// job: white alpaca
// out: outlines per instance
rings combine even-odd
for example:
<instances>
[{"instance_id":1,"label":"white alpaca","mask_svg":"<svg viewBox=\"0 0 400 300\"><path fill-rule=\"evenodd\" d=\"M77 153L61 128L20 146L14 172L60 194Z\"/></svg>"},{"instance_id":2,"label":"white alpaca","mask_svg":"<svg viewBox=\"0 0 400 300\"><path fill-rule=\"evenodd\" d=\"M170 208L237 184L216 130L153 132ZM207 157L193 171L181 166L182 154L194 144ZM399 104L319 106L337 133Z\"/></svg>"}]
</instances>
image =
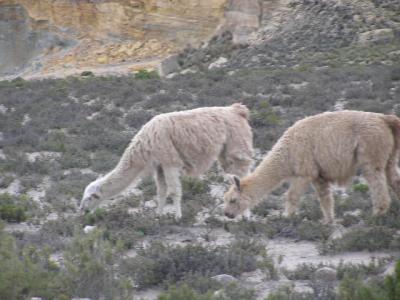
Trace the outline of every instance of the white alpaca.
<instances>
[{"instance_id":1,"label":"white alpaca","mask_svg":"<svg viewBox=\"0 0 400 300\"><path fill-rule=\"evenodd\" d=\"M334 221L334 207L330 187L331 183L345 184L355 174L357 169L361 170L369 185L373 202L373 214L384 214L390 206L390 198L388 190L388 183L400 200L400 176L398 168L400 149L400 119L395 116L356 111L341 111L320 114L300 120L287 130L270 151L253 173L241 179L234 177L234 183L224 196L225 204L225 215L232 218L255 205L268 193L285 180L290 180L290 187L287 194L285 214L289 216L296 212L300 197L308 188L311 183L318 195L325 223Z\"/></svg>"},{"instance_id":2,"label":"white alpaca","mask_svg":"<svg viewBox=\"0 0 400 300\"><path fill-rule=\"evenodd\" d=\"M252 132L248 122L249 112L246 106L239 104L234 104L226 107L206 107L185 111L162 114L155 117L141 128L123 154L118 164L111 172L91 183L86 187L81 204L81 209L88 210L95 208L97 200L108 199L120 193L136 179L153 173L157 187L158 213L162 213L168 196L172 198L175 208L176 218L181 218L181 192L180 175L197 176L209 170L213 163L218 160L225 172L242 176L248 173L252 160L253 151L252 142Z\"/></svg>"}]
</instances>

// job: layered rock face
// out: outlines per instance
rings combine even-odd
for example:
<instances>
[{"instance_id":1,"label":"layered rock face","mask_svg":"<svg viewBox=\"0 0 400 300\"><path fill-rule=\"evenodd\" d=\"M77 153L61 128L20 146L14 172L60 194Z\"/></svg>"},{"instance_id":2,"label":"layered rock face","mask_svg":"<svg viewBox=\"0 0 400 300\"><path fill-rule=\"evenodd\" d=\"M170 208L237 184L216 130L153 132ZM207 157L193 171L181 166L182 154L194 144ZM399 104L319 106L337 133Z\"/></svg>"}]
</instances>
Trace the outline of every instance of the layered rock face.
<instances>
[{"instance_id":1,"label":"layered rock face","mask_svg":"<svg viewBox=\"0 0 400 300\"><path fill-rule=\"evenodd\" d=\"M47 26L41 22L30 18L25 9L18 5L3 5L0 10L0 73L15 72L26 65L31 59L41 54L48 49L50 49L60 41L57 35L48 30Z\"/></svg>"},{"instance_id":2,"label":"layered rock face","mask_svg":"<svg viewBox=\"0 0 400 300\"><path fill-rule=\"evenodd\" d=\"M0 46L2 51L0 70L3 74L14 70L13 66L22 67L21 61L26 61L45 51L47 56L40 62L44 64L43 71L49 71L62 67L85 67L103 64L111 64L156 57L163 57L182 48L188 44L196 45L210 37L216 30L224 19L226 4L226 0L104 0L4 0L0 2L0 11L1 33L3 40ZM4 63L16 48L25 49L22 54L18 52L13 54L17 58L14 63L9 62L10 66L6 67ZM48 42L50 36L57 37L58 42ZM37 29L39 23L43 28Z\"/></svg>"}]
</instances>

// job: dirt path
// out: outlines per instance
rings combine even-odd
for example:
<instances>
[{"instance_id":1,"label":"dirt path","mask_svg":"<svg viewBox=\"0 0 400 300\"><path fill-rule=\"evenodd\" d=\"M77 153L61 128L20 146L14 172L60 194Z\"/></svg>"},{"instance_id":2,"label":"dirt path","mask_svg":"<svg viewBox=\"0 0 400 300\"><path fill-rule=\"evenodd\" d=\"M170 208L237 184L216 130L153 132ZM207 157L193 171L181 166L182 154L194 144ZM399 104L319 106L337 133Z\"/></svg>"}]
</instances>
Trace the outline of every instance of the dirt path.
<instances>
[{"instance_id":1,"label":"dirt path","mask_svg":"<svg viewBox=\"0 0 400 300\"><path fill-rule=\"evenodd\" d=\"M0 77L0 80L11 80L18 77L21 77L26 80L31 80L51 78L64 78L68 76L80 75L83 71L91 71L94 75L99 76L120 76L132 74L136 71L143 69L150 70L156 70L162 61L160 57L156 57L134 62L128 62L119 64L101 65L90 67L85 67L79 68L73 67L60 69L56 71L51 72L39 71L34 71L28 70L15 75L9 76Z\"/></svg>"}]
</instances>

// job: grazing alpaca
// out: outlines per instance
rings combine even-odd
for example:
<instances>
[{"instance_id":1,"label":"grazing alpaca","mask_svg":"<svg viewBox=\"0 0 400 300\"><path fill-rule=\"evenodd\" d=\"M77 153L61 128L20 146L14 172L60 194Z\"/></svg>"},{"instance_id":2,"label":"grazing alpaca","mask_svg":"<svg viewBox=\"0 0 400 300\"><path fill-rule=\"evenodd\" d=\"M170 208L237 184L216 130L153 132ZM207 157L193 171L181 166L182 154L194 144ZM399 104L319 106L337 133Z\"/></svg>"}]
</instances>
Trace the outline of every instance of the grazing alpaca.
<instances>
[{"instance_id":1,"label":"grazing alpaca","mask_svg":"<svg viewBox=\"0 0 400 300\"><path fill-rule=\"evenodd\" d=\"M361 170L369 185L373 203L373 212L375 216L385 213L390 205L390 199L387 182L400 199L400 175L398 171L398 164L400 153L400 119L395 116L357 111L340 111L323 113L300 120L286 131L256 169L252 173L241 180L235 176L233 184L224 196L225 205L224 210L226 216L233 218L247 209L255 206L263 196L272 190L285 180L289 180L290 184L285 205L285 215L290 216L296 212L300 197L308 188L311 183L318 195L325 223L331 223L334 219L334 202L329 188L332 183L345 184L355 175L357 168Z\"/></svg>"},{"instance_id":2,"label":"grazing alpaca","mask_svg":"<svg viewBox=\"0 0 400 300\"><path fill-rule=\"evenodd\" d=\"M241 176L246 175L252 162L253 149L252 144L252 132L248 123L249 111L246 106L237 103L227 107L206 107L185 111L162 114L155 117L141 128L123 154L118 164L111 172L91 183L85 189L80 209L87 210L93 209L99 200L111 198L124 190L136 179L153 173L157 187L158 213L162 214L167 197L171 197L175 207L176 218L181 218L181 190L180 175L197 176L209 170L213 163L218 159L224 171Z\"/></svg>"}]
</instances>

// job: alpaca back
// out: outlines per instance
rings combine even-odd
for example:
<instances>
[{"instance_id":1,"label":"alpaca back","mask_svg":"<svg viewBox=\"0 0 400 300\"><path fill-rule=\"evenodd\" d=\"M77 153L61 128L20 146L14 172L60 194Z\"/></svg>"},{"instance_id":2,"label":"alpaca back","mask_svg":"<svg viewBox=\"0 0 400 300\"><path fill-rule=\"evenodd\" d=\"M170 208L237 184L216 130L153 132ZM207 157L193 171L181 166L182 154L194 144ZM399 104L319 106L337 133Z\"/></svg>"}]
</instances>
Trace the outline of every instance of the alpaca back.
<instances>
[{"instance_id":1,"label":"alpaca back","mask_svg":"<svg viewBox=\"0 0 400 300\"><path fill-rule=\"evenodd\" d=\"M142 128L134 138L127 150L134 157L140 157L140 160L152 165L176 166L182 168L186 174L196 176L201 174L208 170L224 149L230 153L232 148L236 147L234 151L243 156L252 155L252 133L247 121L248 111L245 106L238 104L227 107L206 107L185 111L162 114L155 117L146 124Z\"/></svg>"},{"instance_id":2,"label":"alpaca back","mask_svg":"<svg viewBox=\"0 0 400 300\"><path fill-rule=\"evenodd\" d=\"M287 150L286 157L290 165L292 174L316 178L321 177L328 181L333 181L343 185L354 174L357 167L372 163L380 166L385 164L394 148L394 140L392 132L381 114L355 111L342 111L340 112L329 112L306 118L299 121L286 131L277 146Z\"/></svg>"}]
</instances>

